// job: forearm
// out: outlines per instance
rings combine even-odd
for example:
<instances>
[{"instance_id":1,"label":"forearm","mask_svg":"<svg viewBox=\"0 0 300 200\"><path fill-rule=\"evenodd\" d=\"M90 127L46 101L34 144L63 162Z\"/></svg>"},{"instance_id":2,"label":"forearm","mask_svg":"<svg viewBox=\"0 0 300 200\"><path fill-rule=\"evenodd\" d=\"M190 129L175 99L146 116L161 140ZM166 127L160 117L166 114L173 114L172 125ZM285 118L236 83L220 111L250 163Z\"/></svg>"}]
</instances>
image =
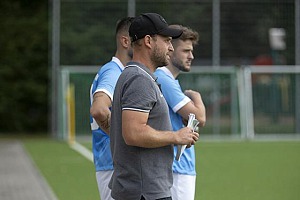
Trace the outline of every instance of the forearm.
<instances>
[{"instance_id":1,"label":"forearm","mask_svg":"<svg viewBox=\"0 0 300 200\"><path fill-rule=\"evenodd\" d=\"M110 122L111 112L109 108L111 106L111 102L110 98L106 94L102 92L99 92L94 95L94 97L93 102L90 111L91 116L94 118L98 125L105 133L109 134L110 130Z\"/></svg>"},{"instance_id":2,"label":"forearm","mask_svg":"<svg viewBox=\"0 0 300 200\"><path fill-rule=\"evenodd\" d=\"M202 127L205 125L206 121L206 110L204 105L201 99L201 103L199 102L195 103L194 101L194 106L198 109L195 109L197 113L195 113L196 118L199 122L199 126Z\"/></svg>"},{"instance_id":3,"label":"forearm","mask_svg":"<svg viewBox=\"0 0 300 200\"><path fill-rule=\"evenodd\" d=\"M203 127L205 125L206 119L206 111L205 106L202 100L200 93L192 91L187 93L189 98L190 98L192 103L194 107L193 110L194 115L195 113L196 118L200 123L199 122L199 126Z\"/></svg>"},{"instance_id":4,"label":"forearm","mask_svg":"<svg viewBox=\"0 0 300 200\"><path fill-rule=\"evenodd\" d=\"M110 134L110 125L111 113L109 109L107 108L106 110L105 108L101 111L98 112L100 113L96 116L94 118L99 126L106 134Z\"/></svg>"},{"instance_id":5,"label":"forearm","mask_svg":"<svg viewBox=\"0 0 300 200\"><path fill-rule=\"evenodd\" d=\"M132 127L128 130L125 129L127 128L123 126L123 137L127 145L142 147L147 148L156 148L166 146L175 143L175 139L174 134L172 131L158 131L154 129L148 125L142 125L138 127ZM130 131L130 133L127 132Z\"/></svg>"},{"instance_id":6,"label":"forearm","mask_svg":"<svg viewBox=\"0 0 300 200\"><path fill-rule=\"evenodd\" d=\"M156 130L148 125L147 126L148 117L148 113L147 113L126 110L122 112L122 135L124 140L127 145L148 148L156 148L165 146L173 144L184 144L189 145L193 144L198 138L198 133L193 133L191 129L187 127L185 127L175 132L171 131L162 131ZM160 123L166 123L165 121Z\"/></svg>"}]
</instances>

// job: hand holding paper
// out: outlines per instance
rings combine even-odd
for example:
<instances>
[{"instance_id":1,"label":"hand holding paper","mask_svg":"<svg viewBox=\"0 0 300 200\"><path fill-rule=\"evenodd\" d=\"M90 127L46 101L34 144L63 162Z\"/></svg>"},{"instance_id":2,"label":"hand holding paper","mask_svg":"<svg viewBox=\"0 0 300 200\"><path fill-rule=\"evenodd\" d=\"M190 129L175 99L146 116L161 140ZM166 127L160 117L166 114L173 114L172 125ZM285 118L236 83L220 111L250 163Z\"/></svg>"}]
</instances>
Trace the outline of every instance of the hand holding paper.
<instances>
[{"instance_id":1,"label":"hand holding paper","mask_svg":"<svg viewBox=\"0 0 300 200\"><path fill-rule=\"evenodd\" d=\"M193 131L195 131L195 128L198 126L199 122L195 117L196 116L192 113L190 113L189 116L187 127L192 128ZM179 161L181 156L187 145L177 145L177 153L175 158L178 162Z\"/></svg>"}]
</instances>

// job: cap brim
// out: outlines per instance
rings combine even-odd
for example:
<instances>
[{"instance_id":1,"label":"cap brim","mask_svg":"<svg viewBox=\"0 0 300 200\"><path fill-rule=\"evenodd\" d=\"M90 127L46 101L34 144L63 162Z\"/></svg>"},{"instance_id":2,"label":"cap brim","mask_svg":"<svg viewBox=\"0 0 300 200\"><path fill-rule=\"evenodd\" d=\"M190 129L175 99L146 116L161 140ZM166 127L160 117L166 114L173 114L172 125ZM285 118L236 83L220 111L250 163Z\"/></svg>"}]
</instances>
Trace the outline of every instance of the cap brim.
<instances>
[{"instance_id":1,"label":"cap brim","mask_svg":"<svg viewBox=\"0 0 300 200\"><path fill-rule=\"evenodd\" d=\"M171 28L167 27L169 28L164 29L157 34L161 35L171 37L174 39L179 38L181 36L182 32L182 30L178 29Z\"/></svg>"}]
</instances>

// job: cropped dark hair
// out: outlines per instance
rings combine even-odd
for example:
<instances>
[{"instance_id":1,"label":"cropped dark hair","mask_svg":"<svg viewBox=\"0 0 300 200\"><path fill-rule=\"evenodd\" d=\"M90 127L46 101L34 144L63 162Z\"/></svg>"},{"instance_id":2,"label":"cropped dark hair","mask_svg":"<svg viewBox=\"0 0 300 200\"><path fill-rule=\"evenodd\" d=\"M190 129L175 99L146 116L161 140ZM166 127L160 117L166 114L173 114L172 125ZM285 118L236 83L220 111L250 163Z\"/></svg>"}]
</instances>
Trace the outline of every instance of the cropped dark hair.
<instances>
[{"instance_id":1,"label":"cropped dark hair","mask_svg":"<svg viewBox=\"0 0 300 200\"><path fill-rule=\"evenodd\" d=\"M117 21L116 27L116 31L115 33L117 34L124 31L125 33L125 31L128 32L130 26L134 18L135 17L127 17L123 18Z\"/></svg>"},{"instance_id":2,"label":"cropped dark hair","mask_svg":"<svg viewBox=\"0 0 300 200\"><path fill-rule=\"evenodd\" d=\"M184 32L182 34L178 39L185 41L186 40L191 40L193 44L194 45L198 44L199 36L198 32L197 32L192 29L191 28L180 25L171 25L168 27L179 29L180 29Z\"/></svg>"}]
</instances>

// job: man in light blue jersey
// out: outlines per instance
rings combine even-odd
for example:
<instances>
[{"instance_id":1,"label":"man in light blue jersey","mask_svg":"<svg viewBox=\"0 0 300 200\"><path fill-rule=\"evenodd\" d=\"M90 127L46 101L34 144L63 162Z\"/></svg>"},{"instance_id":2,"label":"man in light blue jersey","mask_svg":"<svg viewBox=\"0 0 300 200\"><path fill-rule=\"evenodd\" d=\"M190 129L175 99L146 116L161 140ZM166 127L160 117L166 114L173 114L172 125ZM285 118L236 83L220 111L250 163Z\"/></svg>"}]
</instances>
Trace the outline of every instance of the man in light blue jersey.
<instances>
[{"instance_id":1,"label":"man in light blue jersey","mask_svg":"<svg viewBox=\"0 0 300 200\"><path fill-rule=\"evenodd\" d=\"M186 72L190 71L191 67L191 63L194 58L193 55L193 47L198 43L198 33L189 28L178 25L170 25L171 28L181 29L183 32L179 38L172 40L172 44L174 48L174 51L171 56L171 60L167 66L156 69L155 75L158 77L157 82L161 84L161 89L169 107L169 112L173 130L176 131L185 126L183 122L187 120L190 113L194 113L196 118L199 122L200 126L204 126L206 119L205 108L200 93L192 90L187 90L183 92L179 83L177 77L181 71ZM172 197L173 200L194 200L196 179L195 158L194 145L192 147L185 149L180 159L180 161L174 160L173 165L173 185L171 189ZM176 155L177 149L175 146L174 151L174 158Z\"/></svg>"},{"instance_id":2,"label":"man in light blue jersey","mask_svg":"<svg viewBox=\"0 0 300 200\"><path fill-rule=\"evenodd\" d=\"M128 31L133 18L127 17L117 21L116 32L116 41L117 49L115 55L110 62L101 67L94 80L91 86L90 93L91 106L90 111L91 116L90 118L93 141L93 147L94 163L96 171L96 177L101 200L112 200L111 195L111 190L107 187L113 172L113 165L110 147L110 125L111 107L113 99L113 95L116 83L127 62L131 60L132 54L131 42Z\"/></svg>"}]
</instances>

